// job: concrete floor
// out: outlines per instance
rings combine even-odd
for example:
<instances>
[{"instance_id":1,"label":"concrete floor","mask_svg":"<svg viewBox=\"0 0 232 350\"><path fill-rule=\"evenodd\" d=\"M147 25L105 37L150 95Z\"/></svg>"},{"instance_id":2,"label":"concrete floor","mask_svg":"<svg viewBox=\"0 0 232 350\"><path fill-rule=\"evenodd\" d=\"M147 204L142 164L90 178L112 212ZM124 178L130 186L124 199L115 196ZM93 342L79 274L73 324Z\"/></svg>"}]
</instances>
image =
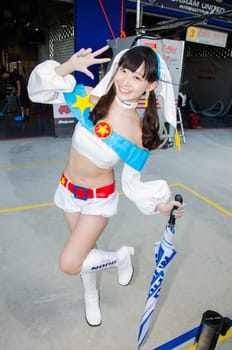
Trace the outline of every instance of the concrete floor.
<instances>
[{"instance_id":1,"label":"concrete floor","mask_svg":"<svg viewBox=\"0 0 232 350\"><path fill-rule=\"evenodd\" d=\"M99 241L99 247L112 250L118 249L122 245L133 245L136 253L134 257L135 275L130 287L122 287L117 284L117 272L113 269L99 273L103 322L100 327L94 328L87 325L84 319L83 296L81 283L79 277L66 276L59 271L57 261L58 256L69 233L60 210L53 205L53 195L61 172L67 159L71 138L62 138L44 137L1 141L0 164L1 181L0 228L1 235L0 256L0 350L7 350L131 350L137 349L137 336L140 319L154 267L154 243L160 239L168 219L162 215L144 216L121 194L118 216L113 217ZM231 228L232 206L231 193L232 165L232 129L212 129L188 130L180 153L174 148L153 152L143 172L143 180L165 178L170 185L173 195L181 193L186 203L186 212L183 218L177 221L174 242L177 254L166 270L166 274L153 320L151 332L142 349L152 350L199 325L202 313L209 309L232 318L231 295L232 284L231 280L232 264L231 254L232 240ZM231 337L218 345L218 349L232 349ZM180 345L177 349L185 349L193 344L193 339L186 344ZM119 191L121 163L116 169Z\"/></svg>"}]
</instances>

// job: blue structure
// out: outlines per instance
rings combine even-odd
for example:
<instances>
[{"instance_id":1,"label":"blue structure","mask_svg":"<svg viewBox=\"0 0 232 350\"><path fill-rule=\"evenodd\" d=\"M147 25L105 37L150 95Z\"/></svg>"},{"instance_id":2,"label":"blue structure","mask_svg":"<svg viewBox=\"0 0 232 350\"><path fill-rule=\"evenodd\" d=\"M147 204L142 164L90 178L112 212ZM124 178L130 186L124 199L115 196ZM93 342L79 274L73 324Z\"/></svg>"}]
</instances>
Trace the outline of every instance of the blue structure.
<instances>
[{"instance_id":1,"label":"blue structure","mask_svg":"<svg viewBox=\"0 0 232 350\"><path fill-rule=\"evenodd\" d=\"M83 47L87 48L90 47L94 50L99 48L107 44L107 40L115 39L120 37L121 13L123 5L123 14L125 11L124 1L120 0L107 0L103 1L91 0L85 1L76 1L75 10L75 51L76 51ZM77 79L82 81L83 84L92 86L96 83L86 76L80 73L76 74ZM98 68L96 65L89 69L92 70L95 76L97 76L96 72ZM81 74L81 80L77 77Z\"/></svg>"},{"instance_id":2,"label":"blue structure","mask_svg":"<svg viewBox=\"0 0 232 350\"><path fill-rule=\"evenodd\" d=\"M95 0L81 1L75 0L75 52L83 47L87 48L91 46L94 50L106 44L108 40L120 38L122 32L125 28L125 17L126 9L137 10L137 0ZM227 32L232 31L231 13L232 9L231 0L225 0L221 3L215 1L199 0L194 2L178 0L174 1L168 0L141 0L140 3L144 12L153 14L161 18L165 17L173 20L178 19L182 20L192 18L206 14L207 24L209 27L218 29ZM81 73L76 73L76 77L78 81L82 81L86 85L94 86L97 83ZM97 79L99 66L93 66L91 69ZM227 16L223 16L227 13Z\"/></svg>"}]
</instances>

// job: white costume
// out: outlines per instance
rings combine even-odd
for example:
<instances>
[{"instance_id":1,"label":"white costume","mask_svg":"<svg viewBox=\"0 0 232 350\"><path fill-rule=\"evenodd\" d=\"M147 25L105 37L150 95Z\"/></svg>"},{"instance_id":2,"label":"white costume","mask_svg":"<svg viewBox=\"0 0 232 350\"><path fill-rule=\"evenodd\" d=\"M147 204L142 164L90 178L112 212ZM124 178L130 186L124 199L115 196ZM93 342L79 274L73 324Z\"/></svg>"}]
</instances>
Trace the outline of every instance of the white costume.
<instances>
[{"instance_id":1,"label":"white costume","mask_svg":"<svg viewBox=\"0 0 232 350\"><path fill-rule=\"evenodd\" d=\"M88 115L75 105L76 110L70 110L77 116L78 122L75 128L72 139L72 145L78 152L94 163L97 167L106 169L114 167L121 158L125 162L121 178L123 193L145 214L154 214L156 205L160 202L167 202L170 196L170 190L166 182L162 180L146 182L141 182L141 171L147 159L149 152L140 148L113 131L111 133L107 140L99 137L93 130L96 126L88 119ZM97 326L101 324L101 312L99 304L99 294L97 288L95 271L114 266L118 267L118 283L125 286L130 283L133 275L133 267L131 261L131 257L134 253L134 247L121 247L117 252L107 252L97 249L91 249L82 265L81 275L85 293L85 309L86 319L89 324L93 326ZM75 104L73 99L76 95L84 99L86 95L83 85L76 85L76 81L72 75L62 77L55 73L55 68L60 64L50 60L36 66L30 76L28 84L28 91L31 100L35 102L55 104L63 104L71 101L71 108ZM107 217L112 215L117 211L118 193L114 191L111 195L106 198L95 198L82 200L77 197L71 199L72 201L67 200L71 212L75 211L75 206L82 207L82 213L99 215L103 215L95 209L105 211ZM117 62L123 53L120 53L115 59L110 71L100 82L93 91L92 94L96 96L102 96L107 92L112 81L112 77L117 68ZM58 205L63 206L63 204L70 195L67 188L59 184L59 192L57 200ZM97 189L89 189L96 194ZM161 65L161 78L162 76L162 63ZM79 94L75 95L77 89ZM88 201L89 206L85 206ZM76 187L83 188L70 184Z\"/></svg>"},{"instance_id":2,"label":"white costume","mask_svg":"<svg viewBox=\"0 0 232 350\"><path fill-rule=\"evenodd\" d=\"M28 84L28 91L31 100L35 102L54 104L66 104L63 92L72 92L76 85L76 80L71 74L64 77L59 76L54 69L59 65L58 61L48 60L35 67L30 76ZM163 180L144 182L141 181L141 172L125 163L122 173L121 181L124 194L135 204L142 213L149 215L154 214L156 205L160 202L167 202L170 197L170 190L167 183ZM79 123L77 123L72 140L73 147L80 153L88 158L97 166L101 168L108 168L114 166L120 159L113 149L97 138L88 130ZM107 91L109 87L108 81L109 73L112 75L112 71L107 74L91 93L93 95L99 96L103 91ZM100 84L104 84L104 89L99 88ZM161 77L162 75L162 64L161 66ZM120 51L119 57L122 53Z\"/></svg>"}]
</instances>

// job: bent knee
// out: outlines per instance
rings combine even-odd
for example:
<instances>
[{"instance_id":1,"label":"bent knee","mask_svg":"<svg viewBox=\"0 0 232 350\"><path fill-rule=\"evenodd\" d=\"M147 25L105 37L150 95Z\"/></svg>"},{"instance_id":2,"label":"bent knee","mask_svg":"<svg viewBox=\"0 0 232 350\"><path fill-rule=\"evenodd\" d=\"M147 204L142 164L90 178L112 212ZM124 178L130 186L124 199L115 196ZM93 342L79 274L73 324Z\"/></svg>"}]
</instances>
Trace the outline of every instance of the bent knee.
<instances>
[{"instance_id":1,"label":"bent knee","mask_svg":"<svg viewBox=\"0 0 232 350\"><path fill-rule=\"evenodd\" d=\"M72 275L77 275L81 273L82 267L78 262L69 257L61 255L59 259L59 267L61 271L67 274Z\"/></svg>"}]
</instances>

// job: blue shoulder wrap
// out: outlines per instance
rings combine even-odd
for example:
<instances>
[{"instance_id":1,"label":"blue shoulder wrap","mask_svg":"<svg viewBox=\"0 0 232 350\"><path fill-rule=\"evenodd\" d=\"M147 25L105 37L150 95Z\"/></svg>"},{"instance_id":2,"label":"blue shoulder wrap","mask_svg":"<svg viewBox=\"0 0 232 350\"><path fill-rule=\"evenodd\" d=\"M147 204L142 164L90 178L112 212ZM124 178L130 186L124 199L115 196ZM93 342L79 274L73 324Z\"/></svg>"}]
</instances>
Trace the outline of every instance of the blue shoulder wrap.
<instances>
[{"instance_id":1,"label":"blue shoulder wrap","mask_svg":"<svg viewBox=\"0 0 232 350\"><path fill-rule=\"evenodd\" d=\"M123 161L136 170L141 171L145 164L147 160L149 155L149 151L142 149L118 134L112 130L111 136L105 139L102 137L101 141L106 143L109 146L116 152ZM89 100L89 96L85 93L84 85L78 84L71 93L64 93L65 100L70 109L73 114L84 127L94 134L94 127L93 123L89 118L90 111L92 106Z\"/></svg>"}]
</instances>

